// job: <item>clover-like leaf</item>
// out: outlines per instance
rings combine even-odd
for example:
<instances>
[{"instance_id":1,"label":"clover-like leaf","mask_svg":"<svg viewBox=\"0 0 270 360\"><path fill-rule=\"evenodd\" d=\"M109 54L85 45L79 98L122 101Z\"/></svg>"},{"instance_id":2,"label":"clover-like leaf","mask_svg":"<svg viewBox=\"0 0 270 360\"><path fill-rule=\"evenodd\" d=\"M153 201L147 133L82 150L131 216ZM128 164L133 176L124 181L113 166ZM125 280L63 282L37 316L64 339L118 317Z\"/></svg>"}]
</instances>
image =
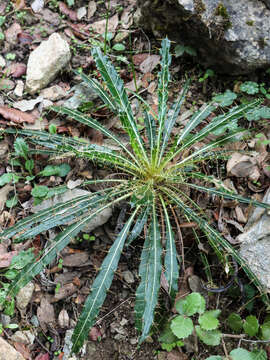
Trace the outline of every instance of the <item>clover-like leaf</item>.
<instances>
[{"instance_id":1,"label":"clover-like leaf","mask_svg":"<svg viewBox=\"0 0 270 360\"><path fill-rule=\"evenodd\" d=\"M265 106L261 106L263 107L258 107L251 110L245 115L248 121L257 121L261 119L262 118L269 119L270 117L270 108Z\"/></svg>"},{"instance_id":2,"label":"clover-like leaf","mask_svg":"<svg viewBox=\"0 0 270 360\"><path fill-rule=\"evenodd\" d=\"M255 82L251 81L247 81L240 85L240 90L250 95L253 95L258 93L259 91L259 85Z\"/></svg>"},{"instance_id":3,"label":"clover-like leaf","mask_svg":"<svg viewBox=\"0 0 270 360\"><path fill-rule=\"evenodd\" d=\"M222 360L224 359L220 356L218 355L215 355L211 356L205 359L206 360Z\"/></svg>"},{"instance_id":4,"label":"clover-like leaf","mask_svg":"<svg viewBox=\"0 0 270 360\"><path fill-rule=\"evenodd\" d=\"M255 336L257 333L259 329L259 325L258 321L256 317L252 315L249 315L244 322L243 327L244 330L246 334L248 334L250 336Z\"/></svg>"},{"instance_id":5,"label":"clover-like leaf","mask_svg":"<svg viewBox=\"0 0 270 360\"><path fill-rule=\"evenodd\" d=\"M219 345L221 340L222 334L220 331L216 330L205 330L200 327L201 326L196 326L195 329L198 336L201 341L207 345L214 346L215 346Z\"/></svg>"},{"instance_id":6,"label":"clover-like leaf","mask_svg":"<svg viewBox=\"0 0 270 360\"><path fill-rule=\"evenodd\" d=\"M260 326L262 337L263 340L270 340L270 321L268 321L264 323Z\"/></svg>"},{"instance_id":7,"label":"clover-like leaf","mask_svg":"<svg viewBox=\"0 0 270 360\"><path fill-rule=\"evenodd\" d=\"M187 337L192 334L193 330L194 329L192 320L181 315L178 316L172 320L171 325L171 329L174 334L180 339L186 338Z\"/></svg>"},{"instance_id":8,"label":"clover-like leaf","mask_svg":"<svg viewBox=\"0 0 270 360\"><path fill-rule=\"evenodd\" d=\"M235 349L230 352L230 356L232 359L233 360L252 360L254 359L249 351L246 350L242 348L238 348L236 349Z\"/></svg>"},{"instance_id":9,"label":"clover-like leaf","mask_svg":"<svg viewBox=\"0 0 270 360\"><path fill-rule=\"evenodd\" d=\"M221 311L219 310L210 310L212 311L207 311L199 317L198 321L202 329L207 330L213 330L217 328L219 324L219 322L217 318L219 315Z\"/></svg>"},{"instance_id":10,"label":"clover-like leaf","mask_svg":"<svg viewBox=\"0 0 270 360\"><path fill-rule=\"evenodd\" d=\"M176 304L176 309L180 314L184 314L188 316L192 316L196 313L202 314L205 310L205 304L206 306L205 300L201 294L194 292L187 296L183 299L180 299Z\"/></svg>"},{"instance_id":11,"label":"clover-like leaf","mask_svg":"<svg viewBox=\"0 0 270 360\"><path fill-rule=\"evenodd\" d=\"M228 318L227 321L228 326L234 331L238 333L240 332L243 326L243 322L239 314L233 313L231 313Z\"/></svg>"},{"instance_id":12,"label":"clover-like leaf","mask_svg":"<svg viewBox=\"0 0 270 360\"><path fill-rule=\"evenodd\" d=\"M212 101L219 103L220 106L223 107L229 106L232 105L232 104L237 97L237 94L233 92L230 90L226 90L223 94L219 94L213 97Z\"/></svg>"}]
</instances>

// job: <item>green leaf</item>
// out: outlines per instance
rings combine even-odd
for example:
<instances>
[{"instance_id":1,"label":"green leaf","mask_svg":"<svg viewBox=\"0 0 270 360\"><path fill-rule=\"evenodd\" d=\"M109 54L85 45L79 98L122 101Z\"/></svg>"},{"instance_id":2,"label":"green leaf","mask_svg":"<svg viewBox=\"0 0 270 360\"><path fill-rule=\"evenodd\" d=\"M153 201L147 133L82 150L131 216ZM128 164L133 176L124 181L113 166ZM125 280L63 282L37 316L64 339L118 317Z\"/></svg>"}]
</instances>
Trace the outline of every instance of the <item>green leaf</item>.
<instances>
[{"instance_id":1,"label":"green leaf","mask_svg":"<svg viewBox=\"0 0 270 360\"><path fill-rule=\"evenodd\" d=\"M243 324L243 323L242 319L240 315L235 313L231 313L228 318L227 321L228 326L234 331L238 333L242 330Z\"/></svg>"},{"instance_id":2,"label":"green leaf","mask_svg":"<svg viewBox=\"0 0 270 360\"><path fill-rule=\"evenodd\" d=\"M160 343L161 342L163 343L170 344L176 342L178 339L179 338L175 336L171 329L171 321L167 322L165 327L158 339Z\"/></svg>"},{"instance_id":3,"label":"green leaf","mask_svg":"<svg viewBox=\"0 0 270 360\"><path fill-rule=\"evenodd\" d=\"M219 315L221 311L219 310L212 310L210 311L206 311L204 314L200 315L198 321L202 329L207 330L213 330L215 329L219 326L219 322L217 318Z\"/></svg>"},{"instance_id":4,"label":"green leaf","mask_svg":"<svg viewBox=\"0 0 270 360\"><path fill-rule=\"evenodd\" d=\"M61 177L65 177L69 172L71 169L70 165L66 163L63 163L59 165L48 165L37 175L42 176L49 176L56 175Z\"/></svg>"},{"instance_id":5,"label":"green leaf","mask_svg":"<svg viewBox=\"0 0 270 360\"><path fill-rule=\"evenodd\" d=\"M18 201L18 199L17 195L14 195L13 197L7 200L5 204L7 208L12 208L17 205Z\"/></svg>"},{"instance_id":6,"label":"green leaf","mask_svg":"<svg viewBox=\"0 0 270 360\"><path fill-rule=\"evenodd\" d=\"M23 157L26 161L28 158L29 148L24 139L19 137L15 140L14 145L15 154L18 155L16 156Z\"/></svg>"},{"instance_id":7,"label":"green leaf","mask_svg":"<svg viewBox=\"0 0 270 360\"><path fill-rule=\"evenodd\" d=\"M204 297L200 294L196 292L193 292L185 297L184 299L181 299L177 301L175 306L177 311L181 314L188 315L186 316L191 316L197 313L201 314L204 313L206 304Z\"/></svg>"},{"instance_id":8,"label":"green leaf","mask_svg":"<svg viewBox=\"0 0 270 360\"><path fill-rule=\"evenodd\" d=\"M15 184L16 183L19 181L19 176L16 175L12 173L6 173L0 176L0 186L2 186L12 182L13 183Z\"/></svg>"},{"instance_id":9,"label":"green leaf","mask_svg":"<svg viewBox=\"0 0 270 360\"><path fill-rule=\"evenodd\" d=\"M141 233L145 224L146 224L148 216L150 209L150 207L146 207L144 211L141 210L141 212L136 221L128 238L126 242L126 246L129 246Z\"/></svg>"},{"instance_id":10,"label":"green leaf","mask_svg":"<svg viewBox=\"0 0 270 360\"><path fill-rule=\"evenodd\" d=\"M265 106L261 106L253 109L248 112L245 116L246 117L248 121L257 121L261 119L262 118L269 119L270 117L270 108Z\"/></svg>"},{"instance_id":11,"label":"green leaf","mask_svg":"<svg viewBox=\"0 0 270 360\"><path fill-rule=\"evenodd\" d=\"M31 195L34 197L42 198L46 196L49 190L50 189L46 186L40 185L35 185L31 192Z\"/></svg>"},{"instance_id":12,"label":"green leaf","mask_svg":"<svg viewBox=\"0 0 270 360\"><path fill-rule=\"evenodd\" d=\"M15 269L19 270L23 269L26 265L34 261L35 257L35 256L32 249L31 248L27 250L21 250L18 255L14 256L9 267Z\"/></svg>"},{"instance_id":13,"label":"green leaf","mask_svg":"<svg viewBox=\"0 0 270 360\"><path fill-rule=\"evenodd\" d=\"M253 95L258 93L259 91L259 85L255 82L249 81L247 81L240 85L240 90L250 95Z\"/></svg>"},{"instance_id":14,"label":"green leaf","mask_svg":"<svg viewBox=\"0 0 270 360\"><path fill-rule=\"evenodd\" d=\"M119 43L115 44L112 48L113 50L118 51L124 51L125 49L125 45L121 43Z\"/></svg>"},{"instance_id":15,"label":"green leaf","mask_svg":"<svg viewBox=\"0 0 270 360\"><path fill-rule=\"evenodd\" d=\"M33 159L29 159L25 161L25 169L31 173L31 172L34 168L34 161Z\"/></svg>"},{"instance_id":16,"label":"green leaf","mask_svg":"<svg viewBox=\"0 0 270 360\"><path fill-rule=\"evenodd\" d=\"M241 348L236 348L238 349L235 349L230 352L230 356L232 359L233 360L252 360L253 358L250 352L246 350Z\"/></svg>"},{"instance_id":17,"label":"green leaf","mask_svg":"<svg viewBox=\"0 0 270 360\"><path fill-rule=\"evenodd\" d=\"M166 208L166 205L162 197L160 197L163 209L165 219L166 229L166 251L164 263L165 271L164 275L168 282L168 292L173 300L178 290L178 286L179 270L177 259L177 253L175 243L175 238L172 229L170 221L168 212Z\"/></svg>"},{"instance_id":18,"label":"green leaf","mask_svg":"<svg viewBox=\"0 0 270 360\"><path fill-rule=\"evenodd\" d=\"M171 329L175 336L176 336L180 339L182 339L186 338L190 335L192 334L194 328L192 320L189 318L180 315L176 317L171 321Z\"/></svg>"},{"instance_id":19,"label":"green leaf","mask_svg":"<svg viewBox=\"0 0 270 360\"><path fill-rule=\"evenodd\" d=\"M110 93L113 98L118 110L120 119L124 128L129 136L131 145L138 158L142 161L147 163L148 161L145 149L143 143L142 139L137 128L134 116L131 107L123 82L117 73L114 67L111 63L106 56L104 56L99 48L93 48L91 52L92 55L95 60L97 67L103 78Z\"/></svg>"},{"instance_id":20,"label":"green leaf","mask_svg":"<svg viewBox=\"0 0 270 360\"><path fill-rule=\"evenodd\" d=\"M214 356L207 357L205 360L223 360L223 358L222 357L218 355L214 355Z\"/></svg>"},{"instance_id":21,"label":"green leaf","mask_svg":"<svg viewBox=\"0 0 270 360\"><path fill-rule=\"evenodd\" d=\"M226 90L223 94L219 94L213 97L212 101L215 102L216 102L222 107L226 107L232 105L232 104L237 97L237 94L229 90Z\"/></svg>"},{"instance_id":22,"label":"green leaf","mask_svg":"<svg viewBox=\"0 0 270 360\"><path fill-rule=\"evenodd\" d=\"M265 340L270 340L270 321L263 323L260 327L261 333L262 335L262 339Z\"/></svg>"},{"instance_id":23,"label":"green leaf","mask_svg":"<svg viewBox=\"0 0 270 360\"><path fill-rule=\"evenodd\" d=\"M243 328L246 334L247 334L250 336L254 336L258 333L259 327L259 323L256 317L252 315L249 315L245 320L243 324Z\"/></svg>"},{"instance_id":24,"label":"green leaf","mask_svg":"<svg viewBox=\"0 0 270 360\"><path fill-rule=\"evenodd\" d=\"M72 336L72 340L73 344L72 351L76 353L79 351L88 335L90 329L93 325L106 296L106 293L110 287L116 270L117 268L121 253L131 225L134 218L139 208L137 208L130 217L120 233L115 240L103 262L98 275L94 281L91 292L87 299Z\"/></svg>"},{"instance_id":25,"label":"green leaf","mask_svg":"<svg viewBox=\"0 0 270 360\"><path fill-rule=\"evenodd\" d=\"M216 330L204 330L199 326L195 326L195 329L198 336L201 341L207 345L211 346L215 346L219 345L221 340L222 334L220 331Z\"/></svg>"},{"instance_id":26,"label":"green leaf","mask_svg":"<svg viewBox=\"0 0 270 360\"><path fill-rule=\"evenodd\" d=\"M252 360L266 360L268 359L266 351L261 349L256 349L258 350L253 350L251 353Z\"/></svg>"},{"instance_id":27,"label":"green leaf","mask_svg":"<svg viewBox=\"0 0 270 360\"><path fill-rule=\"evenodd\" d=\"M147 275L148 279L147 284L145 291L145 298L144 309L142 319L142 333L138 343L142 343L148 335L152 324L154 319L154 312L158 301L158 297L160 286L160 282L162 266L161 259L162 252L161 239L157 216L156 212L155 203L153 200L152 213L152 221L150 225L149 232L146 236L150 238L150 248L149 257L147 263Z\"/></svg>"}]
</instances>

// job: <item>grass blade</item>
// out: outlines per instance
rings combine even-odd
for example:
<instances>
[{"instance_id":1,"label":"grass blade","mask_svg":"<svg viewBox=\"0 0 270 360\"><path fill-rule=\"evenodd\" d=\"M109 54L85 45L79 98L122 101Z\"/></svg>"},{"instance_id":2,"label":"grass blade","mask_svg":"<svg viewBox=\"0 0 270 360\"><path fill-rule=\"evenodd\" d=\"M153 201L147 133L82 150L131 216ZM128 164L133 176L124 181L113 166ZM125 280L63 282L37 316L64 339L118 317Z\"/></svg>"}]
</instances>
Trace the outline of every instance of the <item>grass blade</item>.
<instances>
[{"instance_id":1,"label":"grass blade","mask_svg":"<svg viewBox=\"0 0 270 360\"><path fill-rule=\"evenodd\" d=\"M106 296L106 293L112 282L124 245L126 239L133 220L139 208L139 206L129 218L122 230L114 242L102 264L100 271L92 286L92 291L85 303L84 307L74 331L72 338L73 345L72 350L75 353L79 351L90 329L93 325Z\"/></svg>"},{"instance_id":2,"label":"grass blade","mask_svg":"<svg viewBox=\"0 0 270 360\"><path fill-rule=\"evenodd\" d=\"M167 279L169 287L168 291L173 300L177 294L178 288L179 268L177 258L177 253L175 243L175 238L172 229L168 213L164 199L160 196L161 201L163 209L166 227L166 251L164 263L165 267L165 278Z\"/></svg>"}]
</instances>

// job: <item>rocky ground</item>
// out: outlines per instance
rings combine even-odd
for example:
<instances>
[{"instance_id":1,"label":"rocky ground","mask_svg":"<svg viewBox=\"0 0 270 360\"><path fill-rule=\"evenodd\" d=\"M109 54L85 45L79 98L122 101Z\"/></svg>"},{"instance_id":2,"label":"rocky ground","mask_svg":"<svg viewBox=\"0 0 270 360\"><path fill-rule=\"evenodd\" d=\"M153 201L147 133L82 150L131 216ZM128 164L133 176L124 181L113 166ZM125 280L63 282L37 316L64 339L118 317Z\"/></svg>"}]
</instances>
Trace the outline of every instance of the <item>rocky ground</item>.
<instances>
[{"instance_id":1,"label":"rocky ground","mask_svg":"<svg viewBox=\"0 0 270 360\"><path fill-rule=\"evenodd\" d=\"M52 105L63 105L75 109L86 102L85 111L122 136L118 120L100 106L95 94L80 83L80 79L72 70L81 69L88 74L96 71L90 52L91 46L104 45L103 36L106 30L106 16L109 15L107 53L118 68L127 88L136 91L136 85L153 109L157 110L156 77L160 61L159 50L160 42L151 38L137 23L136 0L113 0L105 2L111 6L108 10L104 1L62 1L25 0L9 1L0 2L0 128L47 130L55 128L58 134L89 138L92 142L101 144L105 141L100 133L87 129L71 120L60 117L48 109ZM204 359L211 354L211 349L205 346L197 348L195 342L186 346L184 352L179 348L168 353L161 350L157 337L160 329L157 323L156 332L138 349L133 317L134 296L138 280L138 266L142 239L123 253L114 281L96 324L89 334L89 340L79 356L68 357L71 333L91 286L93 280L106 252L113 240L120 209L116 208L102 213L95 223L90 223L83 231L60 255L56 262L19 292L16 298L16 308L14 316L1 314L2 332L0 339L0 354L6 354L5 359L61 360L66 359L117 359L121 360L136 359ZM9 183L0 183L0 229L11 225L28 214L81 193L77 188L84 179L108 176L109 172L83 160L63 159L55 161L56 171L52 175L42 172L48 164L48 159L39 155L33 155L33 169L29 172L26 168L11 161L22 156L14 153L15 136L10 135L0 137L0 176L15 170L18 175L16 186ZM235 157L226 165L218 164L214 172L233 182L239 193L262 199L270 177L268 147L270 137L269 124L262 121L257 123L253 138L247 143L237 144ZM172 81L170 89L170 101L180 92L186 73L194 79L190 88L183 113L178 119L179 123L188 118L192 110L199 108L215 93L223 92L227 87L237 92L241 81L252 80L269 87L268 75L261 72L245 78L232 78L228 76L220 76L199 66L192 50L188 49L182 54L173 47ZM249 209L227 204L225 208L218 206L212 209L213 218L218 221L219 230L231 241L243 230L250 214ZM186 251L185 269L180 280L181 288L180 296L190 291L187 280L188 275L204 276L197 254L197 247L190 230L183 227L184 243ZM34 247L37 255L56 234L55 230L24 244L4 243L0 245L0 269L6 269L20 250ZM65 194L56 196L38 205L34 205L34 182L31 176L36 176L35 183L50 189L65 183L69 189ZM218 306L237 310L241 303L232 295L210 295L209 302L211 308ZM216 283L223 284L226 280L218 264L213 264ZM166 310L160 310L162 316L171 316L171 310L165 295L161 297ZM249 148L257 151L257 155L244 157L236 151ZM206 208L208 199L202 197L198 199L201 208ZM134 112L140 115L137 101L133 100L132 104ZM224 353L222 346L215 353ZM225 345L230 348L232 344L228 340ZM254 124L243 124L248 128ZM86 191L96 191L94 187Z\"/></svg>"}]
</instances>

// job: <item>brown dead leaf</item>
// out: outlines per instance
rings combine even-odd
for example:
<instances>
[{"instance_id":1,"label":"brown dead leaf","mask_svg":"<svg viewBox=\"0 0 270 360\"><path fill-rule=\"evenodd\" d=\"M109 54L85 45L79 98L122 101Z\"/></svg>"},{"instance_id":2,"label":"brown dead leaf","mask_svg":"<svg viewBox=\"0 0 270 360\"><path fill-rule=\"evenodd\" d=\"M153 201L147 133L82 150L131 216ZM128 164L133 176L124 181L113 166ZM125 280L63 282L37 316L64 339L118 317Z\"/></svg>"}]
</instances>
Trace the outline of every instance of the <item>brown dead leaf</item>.
<instances>
[{"instance_id":1,"label":"brown dead leaf","mask_svg":"<svg viewBox=\"0 0 270 360\"><path fill-rule=\"evenodd\" d=\"M0 257L0 268L4 268L9 266L11 263L13 257L19 254L18 253L17 251L11 251L4 254L1 254Z\"/></svg>"},{"instance_id":2,"label":"brown dead leaf","mask_svg":"<svg viewBox=\"0 0 270 360\"><path fill-rule=\"evenodd\" d=\"M70 267L77 267L84 266L85 263L89 260L89 256L88 253L84 252L79 252L81 253L77 253L66 256L63 260L63 266Z\"/></svg>"},{"instance_id":3,"label":"brown dead leaf","mask_svg":"<svg viewBox=\"0 0 270 360\"><path fill-rule=\"evenodd\" d=\"M15 123L22 123L26 122L27 123L34 124L36 119L36 117L31 114L23 112L22 111L10 108L7 106L0 106L0 114L7 120L9 120Z\"/></svg>"},{"instance_id":4,"label":"brown dead leaf","mask_svg":"<svg viewBox=\"0 0 270 360\"><path fill-rule=\"evenodd\" d=\"M97 341L100 337L101 339L102 334L98 327L92 327L89 333L89 336L90 340L95 341Z\"/></svg>"},{"instance_id":5,"label":"brown dead leaf","mask_svg":"<svg viewBox=\"0 0 270 360\"><path fill-rule=\"evenodd\" d=\"M56 302L60 300L65 299L75 293L78 289L73 283L69 283L61 287L55 295L52 301L52 302Z\"/></svg>"},{"instance_id":6,"label":"brown dead leaf","mask_svg":"<svg viewBox=\"0 0 270 360\"><path fill-rule=\"evenodd\" d=\"M90 0L88 6L87 19L89 20L95 13L96 12L97 6L95 1Z\"/></svg>"},{"instance_id":7,"label":"brown dead leaf","mask_svg":"<svg viewBox=\"0 0 270 360\"><path fill-rule=\"evenodd\" d=\"M143 53L141 54L137 54L132 57L134 65L138 66L139 65L150 55L147 53Z\"/></svg>"},{"instance_id":8,"label":"brown dead leaf","mask_svg":"<svg viewBox=\"0 0 270 360\"><path fill-rule=\"evenodd\" d=\"M0 90L4 90L7 91L11 90L15 87L15 83L11 80L7 78L4 78L0 79Z\"/></svg>"},{"instance_id":9,"label":"brown dead leaf","mask_svg":"<svg viewBox=\"0 0 270 360\"><path fill-rule=\"evenodd\" d=\"M140 65L140 71L144 73L152 72L152 71L160 62L160 56L158 55L149 55Z\"/></svg>"},{"instance_id":10,"label":"brown dead leaf","mask_svg":"<svg viewBox=\"0 0 270 360\"><path fill-rule=\"evenodd\" d=\"M91 24L92 29L97 33L102 35L105 34L106 28L106 19L104 19ZM108 32L110 32L114 34L118 25L119 20L118 19L118 14L115 14L114 16L108 19Z\"/></svg>"},{"instance_id":11,"label":"brown dead leaf","mask_svg":"<svg viewBox=\"0 0 270 360\"><path fill-rule=\"evenodd\" d=\"M8 69L8 74L15 78L19 78L20 77L26 73L26 65L23 63L13 63Z\"/></svg>"},{"instance_id":12,"label":"brown dead leaf","mask_svg":"<svg viewBox=\"0 0 270 360\"><path fill-rule=\"evenodd\" d=\"M77 13L74 11L68 8L68 6L63 2L61 1L58 3L60 12L70 18L70 20L75 21L79 20L77 18Z\"/></svg>"},{"instance_id":13,"label":"brown dead leaf","mask_svg":"<svg viewBox=\"0 0 270 360\"><path fill-rule=\"evenodd\" d=\"M33 38L31 35L25 32L20 32L22 33L19 33L17 37L20 43L21 44L23 45L30 44L32 43L34 39Z\"/></svg>"},{"instance_id":14,"label":"brown dead leaf","mask_svg":"<svg viewBox=\"0 0 270 360\"><path fill-rule=\"evenodd\" d=\"M30 351L27 345L24 344L19 342L15 342L13 343L16 350L22 355L25 360L30 360L32 359Z\"/></svg>"},{"instance_id":15,"label":"brown dead leaf","mask_svg":"<svg viewBox=\"0 0 270 360\"><path fill-rule=\"evenodd\" d=\"M167 358L167 360L188 360L188 356L182 352L176 350L172 350L172 351L168 353Z\"/></svg>"},{"instance_id":16,"label":"brown dead leaf","mask_svg":"<svg viewBox=\"0 0 270 360\"><path fill-rule=\"evenodd\" d=\"M68 328L69 326L69 317L68 312L64 309L62 309L59 314L58 319L59 326L62 328Z\"/></svg>"},{"instance_id":17,"label":"brown dead leaf","mask_svg":"<svg viewBox=\"0 0 270 360\"><path fill-rule=\"evenodd\" d=\"M14 4L13 5L15 11L21 10L25 8L26 7L25 0L15 0L15 1L13 0Z\"/></svg>"},{"instance_id":18,"label":"brown dead leaf","mask_svg":"<svg viewBox=\"0 0 270 360\"><path fill-rule=\"evenodd\" d=\"M257 165L257 163L256 159L249 156L240 154L241 153L233 153L230 159L228 160L227 165L227 171L228 175L239 177L247 177L251 180L255 181L259 179L260 175Z\"/></svg>"},{"instance_id":19,"label":"brown dead leaf","mask_svg":"<svg viewBox=\"0 0 270 360\"><path fill-rule=\"evenodd\" d=\"M53 307L45 296L44 295L41 299L40 305L37 310L37 317L40 323L42 329L45 331L47 330L47 324L51 324L55 323L55 318L54 307Z\"/></svg>"},{"instance_id":20,"label":"brown dead leaf","mask_svg":"<svg viewBox=\"0 0 270 360\"><path fill-rule=\"evenodd\" d=\"M19 24L15 22L5 31L5 38L7 42L13 45L16 45L18 38L18 36L22 31L20 24Z\"/></svg>"}]
</instances>

